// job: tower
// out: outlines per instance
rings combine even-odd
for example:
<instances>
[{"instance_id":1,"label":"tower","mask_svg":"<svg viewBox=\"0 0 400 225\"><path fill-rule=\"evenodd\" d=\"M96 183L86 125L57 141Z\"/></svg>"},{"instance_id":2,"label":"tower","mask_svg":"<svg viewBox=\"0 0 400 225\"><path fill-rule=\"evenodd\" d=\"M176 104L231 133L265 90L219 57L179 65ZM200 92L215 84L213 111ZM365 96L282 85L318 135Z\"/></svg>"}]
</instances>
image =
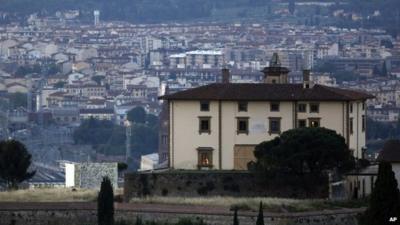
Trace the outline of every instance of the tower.
<instances>
[{"instance_id":1,"label":"tower","mask_svg":"<svg viewBox=\"0 0 400 225\"><path fill-rule=\"evenodd\" d=\"M270 61L269 67L265 67L262 72L264 73L264 83L268 83L273 84L277 83L278 84L284 84L288 83L288 74L290 71L285 67L281 67L281 62L277 53L273 53L273 55Z\"/></svg>"},{"instance_id":2,"label":"tower","mask_svg":"<svg viewBox=\"0 0 400 225\"><path fill-rule=\"evenodd\" d=\"M98 26L100 22L100 11L98 10L94 10L93 15L94 13L94 26Z\"/></svg>"}]
</instances>

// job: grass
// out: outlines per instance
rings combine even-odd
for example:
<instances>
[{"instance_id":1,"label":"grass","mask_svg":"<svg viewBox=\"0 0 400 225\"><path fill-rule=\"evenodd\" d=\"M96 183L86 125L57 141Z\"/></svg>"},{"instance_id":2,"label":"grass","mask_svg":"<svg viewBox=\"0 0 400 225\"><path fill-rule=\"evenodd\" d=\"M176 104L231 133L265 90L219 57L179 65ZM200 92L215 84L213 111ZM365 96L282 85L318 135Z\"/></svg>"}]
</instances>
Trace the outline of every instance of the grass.
<instances>
[{"instance_id":1,"label":"grass","mask_svg":"<svg viewBox=\"0 0 400 225\"><path fill-rule=\"evenodd\" d=\"M302 200L298 199L273 198L259 197L249 198L251 197L191 197L187 198L181 197L148 197L146 198L134 198L129 201L132 203L165 204L218 206L230 208L232 209L236 207L241 210L250 211L257 211L260 203L262 200L264 206L264 210L272 212L298 212L315 211L331 209L352 208L359 208L367 205L366 200L340 201L335 201L320 199L306 199ZM98 190L92 190L78 189L74 191L68 188L61 188L59 189L33 189L12 191L0 192L0 202L92 202L96 201ZM122 195L122 189L116 189L115 195Z\"/></svg>"},{"instance_id":2,"label":"grass","mask_svg":"<svg viewBox=\"0 0 400 225\"><path fill-rule=\"evenodd\" d=\"M74 190L67 188L61 188L59 189L33 189L10 191L0 192L0 202L91 202L96 200L98 192L97 190L93 190L79 189ZM119 194L122 192L118 189L115 194Z\"/></svg>"},{"instance_id":3,"label":"grass","mask_svg":"<svg viewBox=\"0 0 400 225\"><path fill-rule=\"evenodd\" d=\"M134 198L129 201L132 203L167 204L192 205L205 205L227 207L232 209L236 207L241 210L252 211L257 211L261 201L263 202L264 210L271 212L299 212L314 211L348 208L357 208L366 206L367 202L365 200L349 201L335 201L320 199L307 199L303 200L297 199L273 198L259 197L250 198L242 197L195 197L191 198L177 197L148 197L146 198Z\"/></svg>"}]
</instances>

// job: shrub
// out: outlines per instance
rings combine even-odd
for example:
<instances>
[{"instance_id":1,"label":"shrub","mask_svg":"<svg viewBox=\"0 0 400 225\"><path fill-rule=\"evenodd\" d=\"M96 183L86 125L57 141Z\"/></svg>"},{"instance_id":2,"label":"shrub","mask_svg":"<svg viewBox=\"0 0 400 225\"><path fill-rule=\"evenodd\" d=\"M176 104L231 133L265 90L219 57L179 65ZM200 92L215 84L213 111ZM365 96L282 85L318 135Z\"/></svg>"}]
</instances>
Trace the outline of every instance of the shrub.
<instances>
[{"instance_id":1,"label":"shrub","mask_svg":"<svg viewBox=\"0 0 400 225\"><path fill-rule=\"evenodd\" d=\"M98 207L98 224L101 225L114 225L114 197L113 188L110 179L104 176L101 186L97 201Z\"/></svg>"},{"instance_id":2,"label":"shrub","mask_svg":"<svg viewBox=\"0 0 400 225\"><path fill-rule=\"evenodd\" d=\"M378 177L375 184L375 187L370 197L369 207L367 209L360 219L360 225L365 225L396 224L394 223L390 223L389 219L393 217L400 219L400 193L398 188L396 179L390 163L386 162L381 162L379 165Z\"/></svg>"}]
</instances>

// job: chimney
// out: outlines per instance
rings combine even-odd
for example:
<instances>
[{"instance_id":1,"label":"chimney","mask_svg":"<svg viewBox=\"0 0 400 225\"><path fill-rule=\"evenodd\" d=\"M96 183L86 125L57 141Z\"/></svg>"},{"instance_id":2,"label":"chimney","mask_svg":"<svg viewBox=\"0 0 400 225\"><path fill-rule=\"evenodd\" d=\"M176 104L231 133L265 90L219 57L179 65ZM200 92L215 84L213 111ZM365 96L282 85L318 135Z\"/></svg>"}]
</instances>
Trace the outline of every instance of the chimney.
<instances>
[{"instance_id":1,"label":"chimney","mask_svg":"<svg viewBox=\"0 0 400 225\"><path fill-rule=\"evenodd\" d=\"M225 68L223 68L222 71L222 83L230 83L230 73L229 69Z\"/></svg>"},{"instance_id":2,"label":"chimney","mask_svg":"<svg viewBox=\"0 0 400 225\"><path fill-rule=\"evenodd\" d=\"M307 88L305 89L311 88L311 76L310 78L311 71L308 69L304 69L303 72L303 88Z\"/></svg>"}]
</instances>

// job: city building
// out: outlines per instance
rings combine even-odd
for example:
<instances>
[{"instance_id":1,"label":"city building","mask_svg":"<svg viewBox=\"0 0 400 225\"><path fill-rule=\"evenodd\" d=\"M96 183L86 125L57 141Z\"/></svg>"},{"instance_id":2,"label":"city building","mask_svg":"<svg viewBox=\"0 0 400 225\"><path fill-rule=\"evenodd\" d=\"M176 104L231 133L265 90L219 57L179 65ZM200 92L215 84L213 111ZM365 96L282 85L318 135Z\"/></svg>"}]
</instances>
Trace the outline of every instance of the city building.
<instances>
[{"instance_id":1,"label":"city building","mask_svg":"<svg viewBox=\"0 0 400 225\"><path fill-rule=\"evenodd\" d=\"M286 130L305 127L324 127L334 130L345 138L347 144L355 157L363 159L363 152L366 148L366 100L374 97L362 92L317 85L313 85L310 81L310 71L305 71L303 84L288 84L288 77L289 70L281 66L278 55L274 54L269 67L264 69L264 83L251 84L247 83L239 84L230 83L225 70L223 83L216 83L162 96L159 98L168 102L169 110L169 167L175 169L201 169L246 170L248 163L255 160L253 153L255 146L261 142L270 140L276 137Z\"/></svg>"}]
</instances>

